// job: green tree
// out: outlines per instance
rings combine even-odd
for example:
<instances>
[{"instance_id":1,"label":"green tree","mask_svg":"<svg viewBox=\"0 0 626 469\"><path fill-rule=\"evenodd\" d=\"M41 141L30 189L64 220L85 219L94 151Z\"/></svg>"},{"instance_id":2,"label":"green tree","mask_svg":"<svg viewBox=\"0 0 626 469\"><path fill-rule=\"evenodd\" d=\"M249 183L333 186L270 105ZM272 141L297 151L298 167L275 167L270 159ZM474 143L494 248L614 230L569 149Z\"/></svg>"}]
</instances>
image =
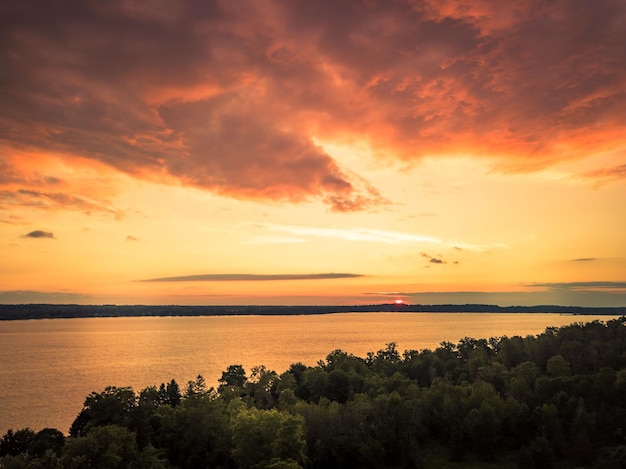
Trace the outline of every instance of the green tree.
<instances>
[{"instance_id":1,"label":"green tree","mask_svg":"<svg viewBox=\"0 0 626 469\"><path fill-rule=\"evenodd\" d=\"M95 426L108 425L128 425L131 415L137 405L137 398L131 387L116 387L110 386L100 393L92 392L85 400L83 409L73 423L70 432L70 436L79 436L84 434L91 428Z\"/></svg>"},{"instance_id":2,"label":"green tree","mask_svg":"<svg viewBox=\"0 0 626 469\"><path fill-rule=\"evenodd\" d=\"M223 371L221 378L217 381L221 384L218 389L221 393L224 388L236 389L234 388L242 388L247 380L246 373L242 365L238 364L228 366L227 370Z\"/></svg>"},{"instance_id":3,"label":"green tree","mask_svg":"<svg viewBox=\"0 0 626 469\"><path fill-rule=\"evenodd\" d=\"M65 443L65 438L62 432L56 429L50 428L44 428L37 433L30 447L29 452L35 457L39 458L43 457L46 451L52 451L56 456L60 455Z\"/></svg>"},{"instance_id":4,"label":"green tree","mask_svg":"<svg viewBox=\"0 0 626 469\"><path fill-rule=\"evenodd\" d=\"M352 390L350 378L349 374L340 369L335 369L328 374L328 377L326 389L326 397L340 403L345 403L350 397Z\"/></svg>"},{"instance_id":5,"label":"green tree","mask_svg":"<svg viewBox=\"0 0 626 469\"><path fill-rule=\"evenodd\" d=\"M287 467L302 467L306 460L305 422L301 416L280 412L275 409L265 410L251 409L241 409L231 420L231 429L234 448L233 453L234 458L240 468L244 469L278 467L287 463Z\"/></svg>"},{"instance_id":6,"label":"green tree","mask_svg":"<svg viewBox=\"0 0 626 469\"><path fill-rule=\"evenodd\" d=\"M128 421L127 425L130 430L136 433L137 441L140 450L144 448L151 442L153 436L153 430L150 424L151 418L158 407L164 404L162 397L162 393L154 386L150 386L140 390L137 400L137 406L131 414Z\"/></svg>"},{"instance_id":7,"label":"green tree","mask_svg":"<svg viewBox=\"0 0 626 469\"><path fill-rule=\"evenodd\" d=\"M328 383L328 373L320 367L313 368L310 368L303 372L302 377L302 384L297 390L296 394L300 398L314 402L318 402L320 398L326 394L326 390Z\"/></svg>"},{"instance_id":8,"label":"green tree","mask_svg":"<svg viewBox=\"0 0 626 469\"><path fill-rule=\"evenodd\" d=\"M198 375L195 380L188 381L187 386L185 390L184 396L186 399L190 399L199 398L207 395L214 391L213 388L207 388L206 381L202 375Z\"/></svg>"},{"instance_id":9,"label":"green tree","mask_svg":"<svg viewBox=\"0 0 626 469\"><path fill-rule=\"evenodd\" d=\"M571 374L570 364L567 361L562 355L556 355L547 359L546 371L547 369L547 374L553 377L570 376Z\"/></svg>"},{"instance_id":10,"label":"green tree","mask_svg":"<svg viewBox=\"0 0 626 469\"><path fill-rule=\"evenodd\" d=\"M173 379L166 385L162 382L158 391L159 395L159 399L162 404L167 404L173 407L177 406L181 401L182 396L180 390L178 383Z\"/></svg>"},{"instance_id":11,"label":"green tree","mask_svg":"<svg viewBox=\"0 0 626 469\"><path fill-rule=\"evenodd\" d=\"M36 437L36 433L29 428L23 428L14 432L10 428L0 441L0 456L4 456L9 455L14 456L27 452L34 441Z\"/></svg>"},{"instance_id":12,"label":"green tree","mask_svg":"<svg viewBox=\"0 0 626 469\"><path fill-rule=\"evenodd\" d=\"M279 381L278 375L273 370L267 370L265 366L256 366L252 368L251 375L245 385L245 391L256 407L266 409L274 407L278 396L277 388Z\"/></svg>"},{"instance_id":13,"label":"green tree","mask_svg":"<svg viewBox=\"0 0 626 469\"><path fill-rule=\"evenodd\" d=\"M135 435L127 429L118 425L105 425L92 428L85 436L70 439L66 445L63 458L64 468L71 469L159 469L165 467L150 447L143 451L138 450Z\"/></svg>"},{"instance_id":14,"label":"green tree","mask_svg":"<svg viewBox=\"0 0 626 469\"><path fill-rule=\"evenodd\" d=\"M168 384L166 389L167 393L168 402L173 408L180 403L182 398L179 385L173 378Z\"/></svg>"},{"instance_id":15,"label":"green tree","mask_svg":"<svg viewBox=\"0 0 626 469\"><path fill-rule=\"evenodd\" d=\"M398 369L401 363L401 356L397 349L397 345L394 341L386 344L385 348L380 350L375 354L369 353L366 362L370 368L380 375L389 376L393 375Z\"/></svg>"},{"instance_id":16,"label":"green tree","mask_svg":"<svg viewBox=\"0 0 626 469\"><path fill-rule=\"evenodd\" d=\"M483 457L487 459L493 458L495 449L499 442L499 437L500 421L492 404L491 400L482 402L479 408L471 409L465 418L464 423L468 438L474 450Z\"/></svg>"},{"instance_id":17,"label":"green tree","mask_svg":"<svg viewBox=\"0 0 626 469\"><path fill-rule=\"evenodd\" d=\"M230 455L231 443L227 406L224 400L210 395L186 400L176 407L162 406L157 409L151 419L151 423L154 430L154 446L165 452L169 461L176 467L184 469L193 469L201 467L213 467L228 466L231 461Z\"/></svg>"}]
</instances>

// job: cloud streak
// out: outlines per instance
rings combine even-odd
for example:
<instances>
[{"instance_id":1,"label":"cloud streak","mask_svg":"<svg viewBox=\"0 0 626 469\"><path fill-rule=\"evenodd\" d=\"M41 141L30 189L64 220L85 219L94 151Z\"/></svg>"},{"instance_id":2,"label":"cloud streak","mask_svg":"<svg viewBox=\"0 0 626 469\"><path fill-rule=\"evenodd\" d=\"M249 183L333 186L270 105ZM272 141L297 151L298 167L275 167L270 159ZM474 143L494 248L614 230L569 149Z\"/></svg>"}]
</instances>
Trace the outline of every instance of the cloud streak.
<instances>
[{"instance_id":1,"label":"cloud streak","mask_svg":"<svg viewBox=\"0 0 626 469\"><path fill-rule=\"evenodd\" d=\"M318 198L337 212L371 209L387 202L377 189L313 142L361 140L395 160L412 161L425 157L469 152L494 158L504 170L527 171L599 151L617 151L623 147L623 130L626 123L626 44L623 40L626 5L622 0L608 0L593 4L563 0L505 4L476 0L372 2L350 1L283 2L279 0L230 2L189 0L172 3L111 1L105 4L71 0L58 4L38 1L1 3L0 10L0 101L0 143L13 152L21 150L76 156L100 162L136 177L189 185L235 198L297 202ZM623 165L589 176L606 179L624 178Z\"/></svg>"},{"instance_id":2,"label":"cloud streak","mask_svg":"<svg viewBox=\"0 0 626 469\"><path fill-rule=\"evenodd\" d=\"M266 224L261 227L271 230L289 234L292 238L288 238L293 242L297 240L304 241L311 238L330 238L339 240L359 242L369 242L387 244L424 244L439 245L460 251L464 250L475 251L484 251L496 248L507 248L507 246L500 243L477 245L448 241L432 236L410 233L380 230L365 228L335 228L308 226L303 226L272 224ZM262 242L263 238L258 241Z\"/></svg>"},{"instance_id":3,"label":"cloud streak","mask_svg":"<svg viewBox=\"0 0 626 469\"><path fill-rule=\"evenodd\" d=\"M591 281L587 282L556 282L534 283L527 284L527 286L532 287L547 288L553 290L591 291L611 290L618 291L626 291L626 282L604 281Z\"/></svg>"},{"instance_id":4,"label":"cloud streak","mask_svg":"<svg viewBox=\"0 0 626 469\"><path fill-rule=\"evenodd\" d=\"M561 290L543 290L541 291L505 291L501 292L485 291L448 291L370 292L364 293L367 297L385 302L390 302L392 298L402 298L405 302L416 304L434 305L439 304L487 304L505 306L533 306L542 305L581 306L596 307L600 305L616 307L623 307L626 303L626 291L615 291L605 292L601 291Z\"/></svg>"},{"instance_id":5,"label":"cloud streak","mask_svg":"<svg viewBox=\"0 0 626 469\"><path fill-rule=\"evenodd\" d=\"M54 234L51 232L46 231L42 230L34 230L24 235L24 237L29 238L33 238L38 239L42 238L55 239Z\"/></svg>"},{"instance_id":6,"label":"cloud streak","mask_svg":"<svg viewBox=\"0 0 626 469\"><path fill-rule=\"evenodd\" d=\"M19 189L14 191L8 190L0 190L0 204L9 207L28 207L45 210L66 209L78 210L88 214L94 212L108 214L117 219L123 218L123 211L106 206L99 202L87 199L87 198L59 192L48 192L26 189Z\"/></svg>"},{"instance_id":7,"label":"cloud streak","mask_svg":"<svg viewBox=\"0 0 626 469\"><path fill-rule=\"evenodd\" d=\"M139 280L142 282L216 282L239 281L281 281L304 280L327 280L363 277L359 274L341 273L322 273L320 274L208 274L168 277Z\"/></svg>"},{"instance_id":8,"label":"cloud streak","mask_svg":"<svg viewBox=\"0 0 626 469\"><path fill-rule=\"evenodd\" d=\"M443 241L435 237L414 234L362 228L343 229L335 228L304 226L282 225L263 225L268 229L306 238L330 238L339 239L347 241L353 241L372 242L388 244L420 243L435 244L443 244Z\"/></svg>"},{"instance_id":9,"label":"cloud streak","mask_svg":"<svg viewBox=\"0 0 626 469\"><path fill-rule=\"evenodd\" d=\"M30 290L12 290L10 291L0 291L0 303L8 304L45 303L83 303L92 299L92 297L88 295L70 292L57 291L49 292Z\"/></svg>"},{"instance_id":10,"label":"cloud streak","mask_svg":"<svg viewBox=\"0 0 626 469\"><path fill-rule=\"evenodd\" d=\"M602 168L586 172L582 176L582 178L593 182L597 187L612 182L626 180L626 164L613 166Z\"/></svg>"}]
</instances>

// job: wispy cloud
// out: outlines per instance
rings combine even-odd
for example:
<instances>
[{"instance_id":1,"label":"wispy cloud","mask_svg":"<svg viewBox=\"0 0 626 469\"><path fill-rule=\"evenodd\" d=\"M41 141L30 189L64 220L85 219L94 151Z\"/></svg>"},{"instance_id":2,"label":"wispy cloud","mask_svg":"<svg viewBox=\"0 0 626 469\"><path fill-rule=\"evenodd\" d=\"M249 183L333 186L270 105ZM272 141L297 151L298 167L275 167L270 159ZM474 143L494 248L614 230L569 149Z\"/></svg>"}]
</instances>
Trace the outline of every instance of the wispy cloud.
<instances>
[{"instance_id":1,"label":"wispy cloud","mask_svg":"<svg viewBox=\"0 0 626 469\"><path fill-rule=\"evenodd\" d=\"M88 214L94 212L110 214L116 219L121 219L124 213L120 210L106 206L99 202L82 197L59 192L46 192L27 189L19 189L17 190L4 190L0 191L0 203L7 207L28 207L45 210L53 210L64 209L79 210Z\"/></svg>"},{"instance_id":2,"label":"wispy cloud","mask_svg":"<svg viewBox=\"0 0 626 469\"><path fill-rule=\"evenodd\" d=\"M3 223L11 225L26 225L29 223L21 217L17 215L11 215L13 214L9 215L7 219L4 220L0 220L0 223ZM1 205L0 208L2 208Z\"/></svg>"},{"instance_id":3,"label":"wispy cloud","mask_svg":"<svg viewBox=\"0 0 626 469\"><path fill-rule=\"evenodd\" d=\"M590 262L598 260L595 258L575 258L577 259L572 259L572 262Z\"/></svg>"},{"instance_id":4,"label":"wispy cloud","mask_svg":"<svg viewBox=\"0 0 626 469\"><path fill-rule=\"evenodd\" d=\"M50 292L31 290L14 290L10 291L0 291L0 303L9 304L43 303L79 303L90 299L91 296L77 293L60 291Z\"/></svg>"},{"instance_id":5,"label":"wispy cloud","mask_svg":"<svg viewBox=\"0 0 626 469\"><path fill-rule=\"evenodd\" d=\"M580 176L584 179L592 181L597 187L612 182L626 180L626 164L619 165L597 169L584 173Z\"/></svg>"},{"instance_id":6,"label":"wispy cloud","mask_svg":"<svg viewBox=\"0 0 626 469\"><path fill-rule=\"evenodd\" d=\"M499 243L476 245L454 241L448 241L437 237L421 234L379 230L367 228L335 228L276 224L265 224L260 227L273 231L286 233L299 240L304 240L312 238L330 238L339 240L359 242L368 242L388 244L415 244L438 245L460 251L464 250L473 251L487 251L485 250L507 248L505 244Z\"/></svg>"},{"instance_id":7,"label":"wispy cloud","mask_svg":"<svg viewBox=\"0 0 626 469\"><path fill-rule=\"evenodd\" d=\"M297 244L301 243L306 242L306 238L302 237L288 236L258 236L246 242L249 244Z\"/></svg>"},{"instance_id":8,"label":"wispy cloud","mask_svg":"<svg viewBox=\"0 0 626 469\"><path fill-rule=\"evenodd\" d=\"M417 213L419 214L410 215L403 218L402 220L409 220L419 218L430 218L435 217L438 215L435 213Z\"/></svg>"},{"instance_id":9,"label":"wispy cloud","mask_svg":"<svg viewBox=\"0 0 626 469\"><path fill-rule=\"evenodd\" d=\"M359 274L341 273L322 273L320 274L210 274L192 275L169 277L157 278L141 280L143 282L191 282L200 281L205 282L238 281L281 281L304 280L326 280L333 279L356 278L363 276Z\"/></svg>"},{"instance_id":10,"label":"wispy cloud","mask_svg":"<svg viewBox=\"0 0 626 469\"><path fill-rule=\"evenodd\" d=\"M389 244L418 243L437 244L444 244L444 242L436 237L406 233L360 228L345 229L321 227L267 224L263 226L271 230L283 232L296 236L308 238L331 238L349 241L356 241L373 242Z\"/></svg>"},{"instance_id":11,"label":"wispy cloud","mask_svg":"<svg viewBox=\"0 0 626 469\"><path fill-rule=\"evenodd\" d=\"M570 290L554 290L494 292L490 291L416 291L394 292L369 292L363 294L369 298L389 303L392 299L401 298L407 303L432 305L441 304L491 304L503 306L527 306L546 305L579 306L595 307L600 306L622 307L626 305L626 291Z\"/></svg>"},{"instance_id":12,"label":"wispy cloud","mask_svg":"<svg viewBox=\"0 0 626 469\"><path fill-rule=\"evenodd\" d=\"M139 241L139 238L136 237L131 235L129 235L125 237L126 241L134 242Z\"/></svg>"},{"instance_id":13,"label":"wispy cloud","mask_svg":"<svg viewBox=\"0 0 626 469\"><path fill-rule=\"evenodd\" d=\"M53 239L55 238L53 233L51 232L40 230L34 230L24 235L24 237L31 238L44 238Z\"/></svg>"},{"instance_id":14,"label":"wispy cloud","mask_svg":"<svg viewBox=\"0 0 626 469\"><path fill-rule=\"evenodd\" d=\"M527 286L532 287L547 288L553 290L591 291L606 290L622 291L626 289L626 282L604 281L590 281L588 282L545 282L543 283L539 282L526 284Z\"/></svg>"}]
</instances>

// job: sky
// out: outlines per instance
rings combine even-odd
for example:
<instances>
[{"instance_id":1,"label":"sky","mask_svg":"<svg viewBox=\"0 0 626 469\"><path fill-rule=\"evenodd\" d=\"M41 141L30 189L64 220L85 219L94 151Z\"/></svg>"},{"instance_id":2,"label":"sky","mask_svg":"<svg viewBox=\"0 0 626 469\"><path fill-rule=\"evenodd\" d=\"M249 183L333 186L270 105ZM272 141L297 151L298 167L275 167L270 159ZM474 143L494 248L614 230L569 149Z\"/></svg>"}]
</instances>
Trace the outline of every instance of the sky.
<instances>
[{"instance_id":1,"label":"sky","mask_svg":"<svg viewBox=\"0 0 626 469\"><path fill-rule=\"evenodd\" d=\"M0 303L159 304L272 304L475 303L533 305L626 306L626 3L622 0L394 0L236 0L112 0L104 2L93 0L4 0L0 5Z\"/></svg>"}]
</instances>

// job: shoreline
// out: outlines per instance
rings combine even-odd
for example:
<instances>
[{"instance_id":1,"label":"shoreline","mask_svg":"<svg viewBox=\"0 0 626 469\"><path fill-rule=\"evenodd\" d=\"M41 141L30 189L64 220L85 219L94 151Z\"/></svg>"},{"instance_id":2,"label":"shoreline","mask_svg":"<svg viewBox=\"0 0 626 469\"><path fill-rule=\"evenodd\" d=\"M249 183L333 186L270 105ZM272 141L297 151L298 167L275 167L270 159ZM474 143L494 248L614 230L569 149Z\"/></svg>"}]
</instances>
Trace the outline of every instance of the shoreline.
<instances>
[{"instance_id":1,"label":"shoreline","mask_svg":"<svg viewBox=\"0 0 626 469\"><path fill-rule=\"evenodd\" d=\"M581 315L605 315L609 316L626 315L626 307L591 307L544 305L530 306L505 306L477 304L456 305L452 304L431 305L411 304L392 304L385 304L329 306L314 305L306 306L273 306L257 305L225 306L129 305L21 304L0 304L0 321L16 320L121 317L232 316L281 316L350 313L385 312L428 313L547 313Z\"/></svg>"}]
</instances>

